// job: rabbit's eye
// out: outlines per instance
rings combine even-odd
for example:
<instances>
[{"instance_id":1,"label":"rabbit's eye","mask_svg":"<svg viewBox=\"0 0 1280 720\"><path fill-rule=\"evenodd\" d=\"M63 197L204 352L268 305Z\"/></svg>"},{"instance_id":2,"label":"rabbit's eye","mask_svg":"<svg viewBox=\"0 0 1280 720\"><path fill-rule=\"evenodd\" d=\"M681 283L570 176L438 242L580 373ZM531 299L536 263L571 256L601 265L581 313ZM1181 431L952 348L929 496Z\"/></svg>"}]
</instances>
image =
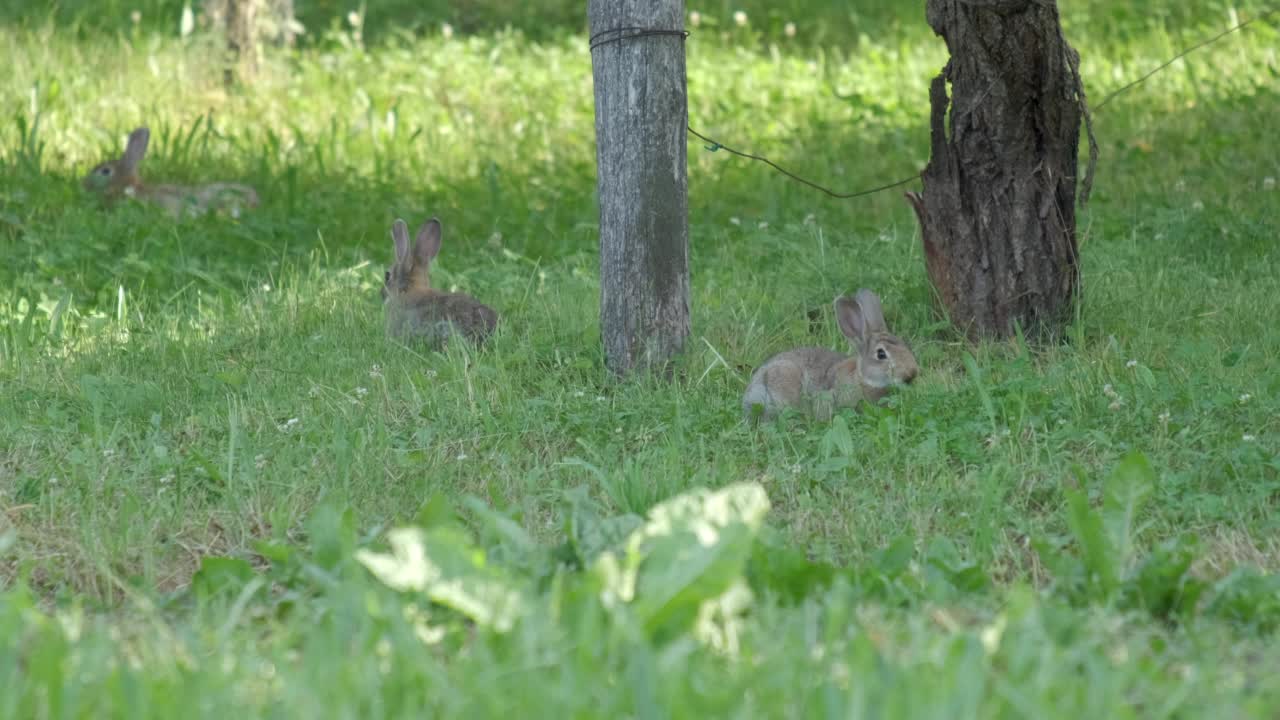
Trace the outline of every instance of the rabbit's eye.
<instances>
[{"instance_id":1,"label":"rabbit's eye","mask_svg":"<svg viewBox=\"0 0 1280 720\"><path fill-rule=\"evenodd\" d=\"M878 361L884 361L888 359L888 354L883 347L878 347L876 353L876 357Z\"/></svg>"},{"instance_id":2,"label":"rabbit's eye","mask_svg":"<svg viewBox=\"0 0 1280 720\"><path fill-rule=\"evenodd\" d=\"M111 175L111 168L108 166L104 166L99 168L97 172L98 174L103 176L107 176Z\"/></svg>"}]
</instances>

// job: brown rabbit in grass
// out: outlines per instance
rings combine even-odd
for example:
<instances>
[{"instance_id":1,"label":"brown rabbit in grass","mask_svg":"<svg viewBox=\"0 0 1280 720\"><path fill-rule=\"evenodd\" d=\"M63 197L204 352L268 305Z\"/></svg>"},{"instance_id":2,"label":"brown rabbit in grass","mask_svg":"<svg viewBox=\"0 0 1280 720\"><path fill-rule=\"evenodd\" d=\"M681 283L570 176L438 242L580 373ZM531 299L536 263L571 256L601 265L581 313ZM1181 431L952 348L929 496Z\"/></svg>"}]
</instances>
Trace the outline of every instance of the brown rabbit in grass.
<instances>
[{"instance_id":1,"label":"brown rabbit in grass","mask_svg":"<svg viewBox=\"0 0 1280 720\"><path fill-rule=\"evenodd\" d=\"M497 327L498 317L496 312L467 294L442 292L431 287L429 272L431 264L440 250L442 239L442 226L434 217L421 226L411 248L407 224L402 219L395 219L392 229L396 263L385 273L382 295L386 312L386 332L391 337L424 339L432 346L444 346L453 335L458 334L475 343L482 343Z\"/></svg>"},{"instance_id":2,"label":"brown rabbit in grass","mask_svg":"<svg viewBox=\"0 0 1280 720\"><path fill-rule=\"evenodd\" d=\"M775 354L756 370L743 397L744 418L751 421L755 405L761 406L763 419L771 419L786 408L796 408L824 421L829 419L837 408L854 407L863 399L874 403L886 395L894 385L910 384L920 372L917 362L908 344L889 332L885 324L879 298L870 290L860 289L853 298L845 296L835 298L837 322L843 334L853 343L855 354L851 356L818 347L804 347Z\"/></svg>"},{"instance_id":3,"label":"brown rabbit in grass","mask_svg":"<svg viewBox=\"0 0 1280 720\"><path fill-rule=\"evenodd\" d=\"M225 210L237 218L243 209L257 207L259 200L256 191L247 185L223 182L189 186L162 184L144 184L139 175L138 168L145 155L149 141L149 128L140 126L130 134L125 152L120 158L103 162L93 168L83 181L84 187L112 203L122 197L133 197L163 208L177 219L185 213L190 216L201 215L211 210Z\"/></svg>"}]
</instances>

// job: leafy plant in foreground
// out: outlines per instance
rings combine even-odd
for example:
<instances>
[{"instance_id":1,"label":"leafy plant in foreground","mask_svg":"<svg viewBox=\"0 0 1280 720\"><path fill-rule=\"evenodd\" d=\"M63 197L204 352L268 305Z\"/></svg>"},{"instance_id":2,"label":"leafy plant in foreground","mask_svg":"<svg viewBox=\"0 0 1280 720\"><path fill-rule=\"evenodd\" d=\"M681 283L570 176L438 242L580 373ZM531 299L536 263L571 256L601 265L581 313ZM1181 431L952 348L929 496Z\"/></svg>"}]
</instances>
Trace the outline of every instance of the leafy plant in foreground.
<instances>
[{"instance_id":1,"label":"leafy plant in foreground","mask_svg":"<svg viewBox=\"0 0 1280 720\"><path fill-rule=\"evenodd\" d=\"M585 574L561 579L559 595L566 598L586 586L622 626L659 642L666 642L691 632L711 642L732 643L732 616L745 608L752 597L743 579L744 569L770 503L759 484L739 484L716 490L693 490L654 506L646 520L629 532L620 546L610 541L622 527L635 521L609 522L594 516L579 504L570 526L575 557L586 565ZM539 604L534 580L488 563L485 551L467 534L452 526L428 528L399 528L388 533L389 554L360 549L355 556L378 580L395 590L425 599L431 604L454 611L480 627L499 633L507 632Z\"/></svg>"}]
</instances>

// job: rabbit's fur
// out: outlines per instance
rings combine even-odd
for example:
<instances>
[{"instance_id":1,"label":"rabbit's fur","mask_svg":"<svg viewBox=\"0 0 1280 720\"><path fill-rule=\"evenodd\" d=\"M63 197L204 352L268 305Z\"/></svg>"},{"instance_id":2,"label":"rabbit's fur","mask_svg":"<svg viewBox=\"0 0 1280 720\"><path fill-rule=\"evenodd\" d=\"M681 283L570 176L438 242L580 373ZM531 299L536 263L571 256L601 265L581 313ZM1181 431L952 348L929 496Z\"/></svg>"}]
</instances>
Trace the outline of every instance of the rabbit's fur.
<instances>
[{"instance_id":1,"label":"rabbit's fur","mask_svg":"<svg viewBox=\"0 0 1280 720\"><path fill-rule=\"evenodd\" d=\"M853 344L855 355L844 355L825 348L805 347L782 352L771 357L756 370L743 397L744 417L751 422L755 406L761 406L763 419L771 419L787 408L794 408L825 421L839 408L854 407L863 400L875 402L886 395L894 385L910 384L920 372L917 362L908 344L889 332L884 320L880 300L874 292L862 288L853 297L839 296L834 302L838 325L841 331Z\"/></svg>"},{"instance_id":2,"label":"rabbit's fur","mask_svg":"<svg viewBox=\"0 0 1280 720\"><path fill-rule=\"evenodd\" d=\"M113 202L122 197L131 197L159 206L176 218L201 215L211 210L225 210L234 217L238 217L243 209L257 207L259 200L256 191L247 185L221 182L190 186L166 184L144 184L139 173L139 167L146 153L150 135L148 127L139 127L130 133L126 149L121 157L103 162L94 167L83 180L84 187L102 197L108 202Z\"/></svg>"},{"instance_id":3,"label":"rabbit's fur","mask_svg":"<svg viewBox=\"0 0 1280 720\"><path fill-rule=\"evenodd\" d=\"M460 334L472 343L481 343L494 331L498 322L498 313L467 294L442 292L431 287L429 270L442 244L442 225L435 217L420 226L411 248L407 224L398 218L391 227L396 261L385 274L382 292L386 314L386 331L390 337L421 339L433 346L444 346L453 335Z\"/></svg>"}]
</instances>

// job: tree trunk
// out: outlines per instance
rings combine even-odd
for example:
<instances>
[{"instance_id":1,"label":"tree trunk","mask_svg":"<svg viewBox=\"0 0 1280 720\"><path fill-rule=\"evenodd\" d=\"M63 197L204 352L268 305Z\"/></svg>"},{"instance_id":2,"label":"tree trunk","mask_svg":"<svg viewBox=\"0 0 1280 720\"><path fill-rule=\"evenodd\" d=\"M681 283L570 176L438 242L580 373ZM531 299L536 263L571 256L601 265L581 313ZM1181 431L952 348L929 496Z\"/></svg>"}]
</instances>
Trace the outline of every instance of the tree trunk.
<instances>
[{"instance_id":1,"label":"tree trunk","mask_svg":"<svg viewBox=\"0 0 1280 720\"><path fill-rule=\"evenodd\" d=\"M293 47L297 36L303 28L297 23L294 0L256 0L258 5L254 12L255 25L254 30L256 41L266 40L270 44L276 47ZM237 32L243 32L244 28L239 19L245 16L235 5L242 5L245 0L203 0L201 22L223 31L231 52L237 53L238 49L230 47L233 43L231 39L233 26L237 27ZM229 14L235 14L237 19L232 20Z\"/></svg>"},{"instance_id":2,"label":"tree trunk","mask_svg":"<svg viewBox=\"0 0 1280 720\"><path fill-rule=\"evenodd\" d=\"M224 82L228 85L234 84L236 80L251 81L257 73L258 50L257 45L258 33L257 18L260 0L226 0L226 35L230 61L224 72Z\"/></svg>"},{"instance_id":3,"label":"tree trunk","mask_svg":"<svg viewBox=\"0 0 1280 720\"><path fill-rule=\"evenodd\" d=\"M681 35L684 0L589 0L595 107L600 218L601 329L608 368L619 376L644 368L665 369L672 356L681 351L690 332L687 206L687 106L684 44ZM669 31L664 34L637 35L640 29Z\"/></svg>"},{"instance_id":4,"label":"tree trunk","mask_svg":"<svg viewBox=\"0 0 1280 720\"><path fill-rule=\"evenodd\" d=\"M272 4L273 40L276 44L291 47L295 44L297 25L294 0L276 0Z\"/></svg>"},{"instance_id":5,"label":"tree trunk","mask_svg":"<svg viewBox=\"0 0 1280 720\"><path fill-rule=\"evenodd\" d=\"M927 21L946 42L952 58L931 85L931 159L923 174L923 194L907 193L920 222L927 273L954 325L971 337L1008 337L1018 327L1035 332L1059 330L1067 320L1079 287L1078 247L1074 230L1079 134L1084 98L1076 53L1061 34L1056 0L927 0Z\"/></svg>"}]
</instances>

